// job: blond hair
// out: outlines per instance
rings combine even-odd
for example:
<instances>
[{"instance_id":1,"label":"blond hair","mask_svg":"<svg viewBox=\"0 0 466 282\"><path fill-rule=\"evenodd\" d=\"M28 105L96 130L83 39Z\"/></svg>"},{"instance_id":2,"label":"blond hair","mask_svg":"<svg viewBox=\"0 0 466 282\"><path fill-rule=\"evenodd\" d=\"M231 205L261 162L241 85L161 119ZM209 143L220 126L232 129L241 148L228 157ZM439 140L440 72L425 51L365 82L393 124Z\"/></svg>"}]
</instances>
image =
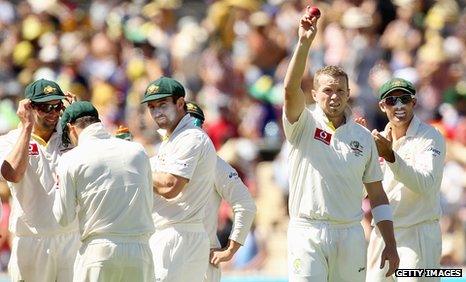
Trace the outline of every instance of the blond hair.
<instances>
[{"instance_id":1,"label":"blond hair","mask_svg":"<svg viewBox=\"0 0 466 282\"><path fill-rule=\"evenodd\" d=\"M313 79L314 89L318 89L318 78L322 75L327 75L333 77L344 77L346 80L347 86L349 90L349 81L347 73L340 67L331 65L332 66L326 66L319 69L316 72Z\"/></svg>"}]
</instances>

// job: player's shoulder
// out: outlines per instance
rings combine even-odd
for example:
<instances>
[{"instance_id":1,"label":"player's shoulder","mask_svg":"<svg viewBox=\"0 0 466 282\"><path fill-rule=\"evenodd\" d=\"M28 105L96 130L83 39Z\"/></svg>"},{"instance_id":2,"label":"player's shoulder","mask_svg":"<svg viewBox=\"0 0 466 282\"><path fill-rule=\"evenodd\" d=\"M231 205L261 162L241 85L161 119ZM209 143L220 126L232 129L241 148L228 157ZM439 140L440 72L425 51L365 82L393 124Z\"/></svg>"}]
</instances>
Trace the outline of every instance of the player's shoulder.
<instances>
[{"instance_id":1,"label":"player's shoulder","mask_svg":"<svg viewBox=\"0 0 466 282\"><path fill-rule=\"evenodd\" d=\"M144 150L143 145L137 142L125 140L120 138L112 137L111 136L110 140L115 143L122 147L133 148L139 150Z\"/></svg>"},{"instance_id":2,"label":"player's shoulder","mask_svg":"<svg viewBox=\"0 0 466 282\"><path fill-rule=\"evenodd\" d=\"M356 122L352 121L350 121L350 130L355 133L365 138L371 139L373 138L370 130L364 126L363 126Z\"/></svg>"},{"instance_id":3,"label":"player's shoulder","mask_svg":"<svg viewBox=\"0 0 466 282\"><path fill-rule=\"evenodd\" d=\"M70 167L77 164L81 163L83 160L82 155L83 157L83 152L81 152L81 147L77 146L72 149L65 152L61 155L59 162L62 167Z\"/></svg>"},{"instance_id":4,"label":"player's shoulder","mask_svg":"<svg viewBox=\"0 0 466 282\"><path fill-rule=\"evenodd\" d=\"M14 142L19 138L20 132L20 128L16 128L2 135L0 135L0 140L4 142Z\"/></svg>"},{"instance_id":5,"label":"player's shoulder","mask_svg":"<svg viewBox=\"0 0 466 282\"><path fill-rule=\"evenodd\" d=\"M139 155L139 154L143 155L148 156L146 151L142 144L138 143L139 142L130 141L114 137L111 137L111 142L115 143L121 151L121 152L125 152L126 154L131 153L135 155Z\"/></svg>"},{"instance_id":6,"label":"player's shoulder","mask_svg":"<svg viewBox=\"0 0 466 282\"><path fill-rule=\"evenodd\" d=\"M236 172L236 170L227 162L217 155L216 168L216 173L221 174L228 174L232 172Z\"/></svg>"},{"instance_id":7,"label":"player's shoulder","mask_svg":"<svg viewBox=\"0 0 466 282\"><path fill-rule=\"evenodd\" d=\"M191 126L186 128L175 137L174 140L176 142L183 142L183 143L187 142L196 143L200 143L204 142L209 139L208 135L201 129L197 127L193 126L191 128Z\"/></svg>"},{"instance_id":8,"label":"player's shoulder","mask_svg":"<svg viewBox=\"0 0 466 282\"><path fill-rule=\"evenodd\" d=\"M423 138L432 139L437 142L444 142L444 138L440 131L435 127L425 122L420 122L418 133L419 137Z\"/></svg>"}]
</instances>

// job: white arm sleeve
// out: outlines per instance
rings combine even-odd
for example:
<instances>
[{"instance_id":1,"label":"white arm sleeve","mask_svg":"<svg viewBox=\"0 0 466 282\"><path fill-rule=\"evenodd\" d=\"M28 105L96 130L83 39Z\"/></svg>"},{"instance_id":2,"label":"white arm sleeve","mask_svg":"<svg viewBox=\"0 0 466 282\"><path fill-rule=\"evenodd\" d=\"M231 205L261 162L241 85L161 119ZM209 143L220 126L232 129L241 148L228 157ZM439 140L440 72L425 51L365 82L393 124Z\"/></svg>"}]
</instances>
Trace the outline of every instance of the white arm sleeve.
<instances>
[{"instance_id":1,"label":"white arm sleeve","mask_svg":"<svg viewBox=\"0 0 466 282\"><path fill-rule=\"evenodd\" d=\"M433 193L438 192L442 180L446 148L444 139L440 134L436 134L435 137L429 140L424 144L423 148L416 152L414 161L409 164L400 155L395 152L395 163L386 162L392 171L396 180L404 184L409 189L418 194L427 193Z\"/></svg>"},{"instance_id":2,"label":"white arm sleeve","mask_svg":"<svg viewBox=\"0 0 466 282\"><path fill-rule=\"evenodd\" d=\"M232 167L221 158L217 158L216 174L215 181L215 187L222 198L230 204L233 210L234 215L232 231L228 238L243 245L249 232L256 213L256 207L253 199L247 188L239 177L235 169Z\"/></svg>"}]
</instances>

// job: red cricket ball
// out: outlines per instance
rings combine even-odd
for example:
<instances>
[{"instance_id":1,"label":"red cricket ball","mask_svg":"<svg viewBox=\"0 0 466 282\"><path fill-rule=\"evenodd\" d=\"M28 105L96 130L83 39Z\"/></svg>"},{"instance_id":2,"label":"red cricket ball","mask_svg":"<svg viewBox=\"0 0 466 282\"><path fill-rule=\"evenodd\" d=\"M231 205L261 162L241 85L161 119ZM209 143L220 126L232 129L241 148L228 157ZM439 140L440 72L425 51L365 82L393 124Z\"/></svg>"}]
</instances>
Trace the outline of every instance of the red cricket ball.
<instances>
[{"instance_id":1,"label":"red cricket ball","mask_svg":"<svg viewBox=\"0 0 466 282\"><path fill-rule=\"evenodd\" d=\"M311 17L316 17L317 19L320 18L321 14L320 10L317 7L313 6L308 6L307 9L307 14Z\"/></svg>"}]
</instances>

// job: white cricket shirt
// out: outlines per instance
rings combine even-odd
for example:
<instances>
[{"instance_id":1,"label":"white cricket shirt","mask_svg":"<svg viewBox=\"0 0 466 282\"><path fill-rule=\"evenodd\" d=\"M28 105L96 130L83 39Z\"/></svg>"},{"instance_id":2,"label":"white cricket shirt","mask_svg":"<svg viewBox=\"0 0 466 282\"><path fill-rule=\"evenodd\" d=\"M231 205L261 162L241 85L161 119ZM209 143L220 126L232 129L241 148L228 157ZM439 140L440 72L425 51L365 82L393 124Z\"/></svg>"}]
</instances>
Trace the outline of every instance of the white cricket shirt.
<instances>
[{"instance_id":1,"label":"white cricket shirt","mask_svg":"<svg viewBox=\"0 0 466 282\"><path fill-rule=\"evenodd\" d=\"M8 182L12 197L12 207L10 216L9 229L15 236L47 236L77 231L78 229L77 221L65 227L60 226L55 219L52 213L52 209L54 200L54 174L62 153L67 150L61 145L61 129L58 121L56 131L52 135L47 143L37 136L33 134L29 143L29 163L26 169L23 179L18 183ZM0 164L2 164L7 155L10 153L19 137L21 129L18 128L0 137ZM4 180L3 175L0 179Z\"/></svg>"},{"instance_id":2,"label":"white cricket shirt","mask_svg":"<svg viewBox=\"0 0 466 282\"><path fill-rule=\"evenodd\" d=\"M408 227L423 222L437 220L441 217L440 194L440 186L442 181L446 147L444 138L435 128L421 121L418 117L414 116L409 126L405 136L393 142L393 148L395 155L395 162L391 163L381 159L381 163L384 173L383 186L388 198L393 211L395 227Z\"/></svg>"},{"instance_id":3,"label":"white cricket shirt","mask_svg":"<svg viewBox=\"0 0 466 282\"><path fill-rule=\"evenodd\" d=\"M117 236L117 237L150 235L154 230L151 214L153 201L152 176L148 157L140 144L112 137L104 128L101 122L87 126L81 133L79 137L78 146L63 155L58 167L59 183L57 188L53 212L57 221L62 225L67 226L78 214L80 232L82 241L94 237Z\"/></svg>"},{"instance_id":4,"label":"white cricket shirt","mask_svg":"<svg viewBox=\"0 0 466 282\"><path fill-rule=\"evenodd\" d=\"M361 207L365 192L363 184L382 180L382 173L378 161L378 152L371 133L366 129L352 120L349 108L345 111L346 122L335 130L325 115L323 111L317 104L313 104L309 108L305 108L296 122L291 124L283 114L284 129L287 140L290 144L289 165L290 175L289 179L290 189L289 206L290 218L300 218L329 221L335 223L351 223L361 221L363 213Z\"/></svg>"},{"instance_id":5,"label":"white cricket shirt","mask_svg":"<svg viewBox=\"0 0 466 282\"><path fill-rule=\"evenodd\" d=\"M234 214L232 230L230 234L229 239L233 240L243 245L249 232L255 216L256 210L255 204L247 188L242 181L235 169L221 158L217 156L217 163L215 171L215 177L214 190L210 194L205 217L204 224L209 235L210 243L210 248L220 248L220 243L217 238L218 212L222 199L226 201L231 207Z\"/></svg>"},{"instance_id":6,"label":"white cricket shirt","mask_svg":"<svg viewBox=\"0 0 466 282\"><path fill-rule=\"evenodd\" d=\"M150 159L153 172L163 172L183 177L189 180L178 196L172 199L166 199L159 195L154 193L154 205L153 218L156 228L160 228L168 225L182 223L203 223L205 208L210 195L213 189L217 156L213 145L210 139L204 131L193 124L192 118L187 114L182 118L172 134L169 138L161 143L158 154Z\"/></svg>"}]
</instances>

